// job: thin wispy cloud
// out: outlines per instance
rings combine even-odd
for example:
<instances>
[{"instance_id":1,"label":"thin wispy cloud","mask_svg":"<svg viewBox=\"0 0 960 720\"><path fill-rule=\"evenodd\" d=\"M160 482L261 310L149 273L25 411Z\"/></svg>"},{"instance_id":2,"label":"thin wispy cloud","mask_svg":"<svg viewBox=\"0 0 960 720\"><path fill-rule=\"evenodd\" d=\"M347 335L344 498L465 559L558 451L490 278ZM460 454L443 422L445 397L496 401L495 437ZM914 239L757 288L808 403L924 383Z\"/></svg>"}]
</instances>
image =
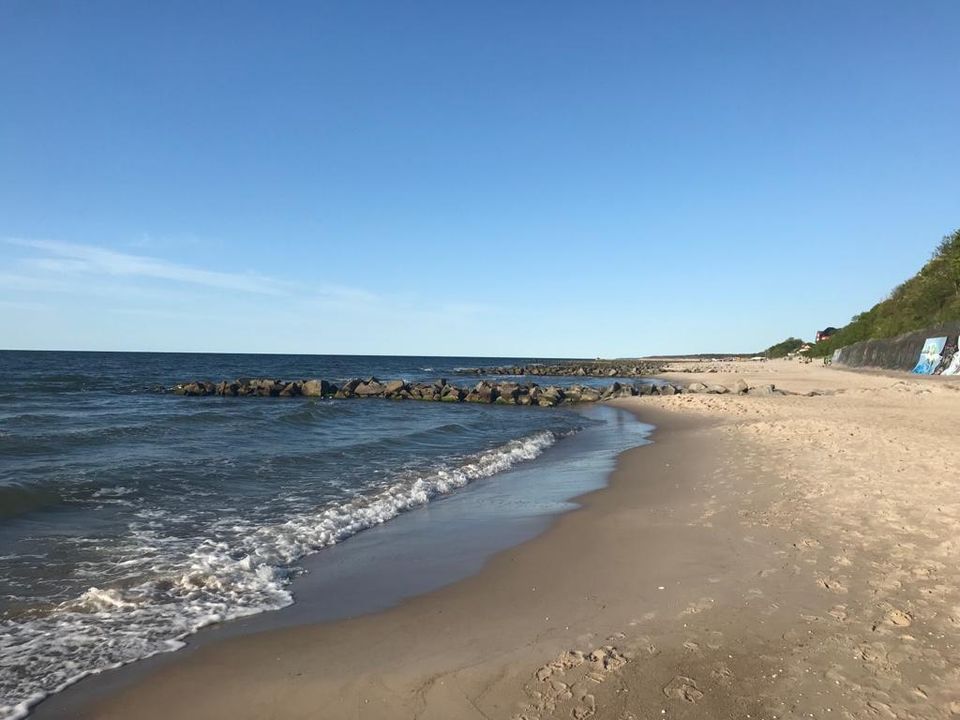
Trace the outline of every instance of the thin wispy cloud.
<instances>
[{"instance_id":1,"label":"thin wispy cloud","mask_svg":"<svg viewBox=\"0 0 960 720\"><path fill-rule=\"evenodd\" d=\"M345 352L375 352L383 345L408 353L420 352L442 327L446 341L463 344L473 336L472 324L504 317L503 308L471 301L426 297L415 291L383 293L344 283L316 281L310 276L284 276L285 266L278 266L276 275L224 272L135 252L125 252L84 244L0 236L0 250L5 261L0 275L0 340L11 346L98 349L170 348L200 350L241 348L246 351Z\"/></svg>"},{"instance_id":2,"label":"thin wispy cloud","mask_svg":"<svg viewBox=\"0 0 960 720\"><path fill-rule=\"evenodd\" d=\"M149 278L226 290L269 295L283 295L291 293L291 287L286 283L260 274L230 273L203 269L146 256L124 253L92 246L54 241L8 238L5 243L35 250L41 253L38 257L25 258L24 262L34 269L61 274L81 274Z\"/></svg>"}]
</instances>

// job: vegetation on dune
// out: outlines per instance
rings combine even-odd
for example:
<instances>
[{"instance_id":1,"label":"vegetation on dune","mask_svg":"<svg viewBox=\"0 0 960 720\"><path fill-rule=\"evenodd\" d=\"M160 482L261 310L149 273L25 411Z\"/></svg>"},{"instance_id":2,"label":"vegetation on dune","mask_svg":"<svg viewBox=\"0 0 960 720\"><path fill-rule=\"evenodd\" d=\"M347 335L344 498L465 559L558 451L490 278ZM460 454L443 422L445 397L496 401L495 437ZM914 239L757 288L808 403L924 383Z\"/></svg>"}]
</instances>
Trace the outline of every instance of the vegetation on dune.
<instances>
[{"instance_id":1,"label":"vegetation on dune","mask_svg":"<svg viewBox=\"0 0 960 720\"><path fill-rule=\"evenodd\" d=\"M767 357L771 359L784 357L790 353L794 352L806 344L802 339L791 337L766 349L763 354Z\"/></svg>"},{"instance_id":2,"label":"vegetation on dune","mask_svg":"<svg viewBox=\"0 0 960 720\"><path fill-rule=\"evenodd\" d=\"M863 340L890 337L960 319L960 229L944 238L930 259L917 274L893 290L889 297L867 311L854 316L850 322L831 337L816 344L809 354L816 356L827 356L837 349Z\"/></svg>"}]
</instances>

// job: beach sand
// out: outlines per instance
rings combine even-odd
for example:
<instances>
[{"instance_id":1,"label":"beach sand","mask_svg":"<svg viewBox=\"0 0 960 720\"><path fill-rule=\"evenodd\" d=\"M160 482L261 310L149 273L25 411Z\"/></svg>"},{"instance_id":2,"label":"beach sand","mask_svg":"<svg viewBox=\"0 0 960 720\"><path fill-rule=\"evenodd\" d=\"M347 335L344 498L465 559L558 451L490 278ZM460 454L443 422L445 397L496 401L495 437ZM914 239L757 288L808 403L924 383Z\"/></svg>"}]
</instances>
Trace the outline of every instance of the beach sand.
<instances>
[{"instance_id":1,"label":"beach sand","mask_svg":"<svg viewBox=\"0 0 960 720\"><path fill-rule=\"evenodd\" d=\"M960 383L938 378L917 379L774 361L765 363L676 365L705 372L669 375L676 381L772 383L795 392L827 391L817 396L678 395L617 401L658 426L654 444L623 453L608 488L581 497L582 509L560 516L544 535L491 558L481 573L383 612L345 621L230 638L185 653L118 691L69 710L72 718L541 718L644 720L659 718L943 718L960 716L960 482L957 478Z\"/></svg>"}]
</instances>

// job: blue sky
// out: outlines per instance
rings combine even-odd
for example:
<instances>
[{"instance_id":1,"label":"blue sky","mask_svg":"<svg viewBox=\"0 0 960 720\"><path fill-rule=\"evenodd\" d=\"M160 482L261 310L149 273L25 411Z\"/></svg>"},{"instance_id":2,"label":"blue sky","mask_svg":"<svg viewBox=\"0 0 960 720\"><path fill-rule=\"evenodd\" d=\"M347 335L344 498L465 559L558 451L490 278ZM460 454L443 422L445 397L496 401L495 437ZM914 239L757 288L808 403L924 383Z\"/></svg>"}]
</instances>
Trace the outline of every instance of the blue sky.
<instances>
[{"instance_id":1,"label":"blue sky","mask_svg":"<svg viewBox=\"0 0 960 720\"><path fill-rule=\"evenodd\" d=\"M622 356L671 352L747 351L849 320L918 269L942 236L959 227L960 55L955 52L960 13L957 2L599 2L335 2L233 3L5 0L0 12L0 348L557 356Z\"/></svg>"}]
</instances>

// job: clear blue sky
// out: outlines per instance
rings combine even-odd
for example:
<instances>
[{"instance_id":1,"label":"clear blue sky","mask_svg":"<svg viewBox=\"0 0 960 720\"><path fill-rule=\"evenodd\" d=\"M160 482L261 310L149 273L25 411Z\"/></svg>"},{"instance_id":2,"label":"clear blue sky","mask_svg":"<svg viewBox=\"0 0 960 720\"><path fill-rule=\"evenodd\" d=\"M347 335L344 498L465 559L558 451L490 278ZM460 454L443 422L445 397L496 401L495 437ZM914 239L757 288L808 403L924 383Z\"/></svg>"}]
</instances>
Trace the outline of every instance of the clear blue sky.
<instances>
[{"instance_id":1,"label":"clear blue sky","mask_svg":"<svg viewBox=\"0 0 960 720\"><path fill-rule=\"evenodd\" d=\"M585 356L758 349L792 334L810 338L818 327L843 324L917 270L942 236L960 226L960 53L960 2L393 2L176 2L3 0L0 17L0 348Z\"/></svg>"}]
</instances>

